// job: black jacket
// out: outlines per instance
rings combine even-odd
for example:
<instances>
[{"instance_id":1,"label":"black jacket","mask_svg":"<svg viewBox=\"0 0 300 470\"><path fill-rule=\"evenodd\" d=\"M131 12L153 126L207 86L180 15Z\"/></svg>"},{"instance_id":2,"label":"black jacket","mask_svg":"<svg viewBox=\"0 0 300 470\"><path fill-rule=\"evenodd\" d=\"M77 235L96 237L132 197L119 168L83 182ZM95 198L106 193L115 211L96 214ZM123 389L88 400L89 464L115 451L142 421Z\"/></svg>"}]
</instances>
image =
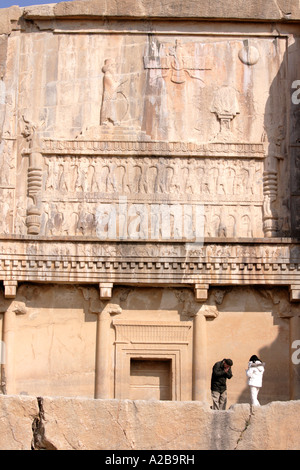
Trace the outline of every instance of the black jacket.
<instances>
[{"instance_id":1,"label":"black jacket","mask_svg":"<svg viewBox=\"0 0 300 470\"><path fill-rule=\"evenodd\" d=\"M232 379L232 375L231 366L228 371L229 372L225 372L223 364L223 361L220 361L214 364L212 371L211 384L211 389L212 391L216 391L220 393L223 393L226 389L226 379Z\"/></svg>"}]
</instances>

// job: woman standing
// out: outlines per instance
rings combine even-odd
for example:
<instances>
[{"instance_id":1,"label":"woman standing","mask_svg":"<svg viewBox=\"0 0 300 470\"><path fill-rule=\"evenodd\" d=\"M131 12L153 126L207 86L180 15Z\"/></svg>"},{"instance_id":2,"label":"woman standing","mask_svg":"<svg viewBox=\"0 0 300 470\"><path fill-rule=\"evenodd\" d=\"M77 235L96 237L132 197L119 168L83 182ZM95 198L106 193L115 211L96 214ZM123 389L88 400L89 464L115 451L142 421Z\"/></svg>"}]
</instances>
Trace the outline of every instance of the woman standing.
<instances>
[{"instance_id":1,"label":"woman standing","mask_svg":"<svg viewBox=\"0 0 300 470\"><path fill-rule=\"evenodd\" d=\"M255 355L252 355L249 360L248 367L246 374L248 378L248 384L250 388L251 402L251 406L260 406L258 399L258 395L259 391L262 386L262 380L265 368L264 369L265 364Z\"/></svg>"}]
</instances>

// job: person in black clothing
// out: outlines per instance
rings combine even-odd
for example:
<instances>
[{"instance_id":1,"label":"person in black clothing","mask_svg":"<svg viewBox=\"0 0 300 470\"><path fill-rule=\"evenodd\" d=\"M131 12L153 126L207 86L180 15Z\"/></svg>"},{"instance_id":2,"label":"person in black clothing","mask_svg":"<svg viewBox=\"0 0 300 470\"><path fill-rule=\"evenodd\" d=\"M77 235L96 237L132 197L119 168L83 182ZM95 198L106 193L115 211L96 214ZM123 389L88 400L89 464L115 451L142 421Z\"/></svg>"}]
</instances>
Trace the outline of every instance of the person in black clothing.
<instances>
[{"instance_id":1,"label":"person in black clothing","mask_svg":"<svg viewBox=\"0 0 300 470\"><path fill-rule=\"evenodd\" d=\"M219 410L225 410L227 402L227 391L226 380L232 378L232 373L231 368L234 362L230 359L224 359L214 364L212 371L211 384L211 394L213 402L212 409Z\"/></svg>"}]
</instances>

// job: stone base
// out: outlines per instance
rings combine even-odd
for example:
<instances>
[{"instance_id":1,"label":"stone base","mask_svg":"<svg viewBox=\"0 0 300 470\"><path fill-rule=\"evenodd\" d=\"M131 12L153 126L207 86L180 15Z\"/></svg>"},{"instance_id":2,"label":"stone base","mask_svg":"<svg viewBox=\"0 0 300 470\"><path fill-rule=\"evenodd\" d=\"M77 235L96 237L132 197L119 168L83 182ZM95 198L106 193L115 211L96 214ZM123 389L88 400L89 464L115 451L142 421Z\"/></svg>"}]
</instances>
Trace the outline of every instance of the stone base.
<instances>
[{"instance_id":1,"label":"stone base","mask_svg":"<svg viewBox=\"0 0 300 470\"><path fill-rule=\"evenodd\" d=\"M92 450L222 450L297 450L300 446L299 420L300 408L300 401L276 402L255 409L254 414L250 414L250 406L246 404L236 405L226 412L213 411L201 402L175 402L116 400L98 400L78 398L41 398L18 396L1 396L0 397L0 409L2 418L0 424L0 450Z\"/></svg>"}]
</instances>

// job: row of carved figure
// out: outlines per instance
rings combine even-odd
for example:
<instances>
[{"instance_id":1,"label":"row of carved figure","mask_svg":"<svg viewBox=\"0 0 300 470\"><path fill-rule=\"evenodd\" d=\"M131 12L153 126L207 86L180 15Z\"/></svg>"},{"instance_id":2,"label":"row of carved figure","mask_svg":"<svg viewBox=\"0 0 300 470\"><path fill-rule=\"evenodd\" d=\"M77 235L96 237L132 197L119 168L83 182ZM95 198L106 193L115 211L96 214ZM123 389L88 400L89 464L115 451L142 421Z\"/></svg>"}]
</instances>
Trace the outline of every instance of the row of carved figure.
<instances>
[{"instance_id":1,"label":"row of carved figure","mask_svg":"<svg viewBox=\"0 0 300 470\"><path fill-rule=\"evenodd\" d=\"M124 205L112 204L72 203L50 203L44 202L41 220L41 235L52 236L81 236L96 237L104 239L180 239L191 239L202 236L221 237L245 237L262 236L261 228L262 224L262 206L229 206L225 207L213 205L206 205L202 207L195 205L187 205L133 204Z\"/></svg>"},{"instance_id":2,"label":"row of carved figure","mask_svg":"<svg viewBox=\"0 0 300 470\"><path fill-rule=\"evenodd\" d=\"M79 239L75 245L72 241L63 243L57 242L54 239L51 244L47 243L43 245L43 243L40 239L38 242L28 244L25 250L26 254L37 257L42 256L45 258L53 256L58 257L65 257L85 259L91 257L95 259L102 257L106 259L110 257L121 257L125 259L135 256L140 257L152 257L161 258L170 257L170 262L177 262L183 259L186 263L186 251L187 247L183 244L163 244L154 242L141 244L137 243L133 243L119 244L86 242L82 243ZM197 245L189 247L189 256L194 256L206 258L213 260L222 258L228 260L233 259L237 261L250 259L254 262L265 261L275 262L282 261L296 263L300 258L300 248L297 246L284 246L236 244L228 244L224 243ZM3 241L1 245L1 253L9 255L9 254L20 255L20 244L9 241Z\"/></svg>"},{"instance_id":3,"label":"row of carved figure","mask_svg":"<svg viewBox=\"0 0 300 470\"><path fill-rule=\"evenodd\" d=\"M208 195L212 199L217 196L235 195L254 196L262 196L262 163L254 160L233 160L211 159L199 160L192 158L177 159L163 158L136 158L132 157L124 158L113 157L109 158L77 157L53 157L46 158L47 169L44 188L47 192L52 191L63 193L75 193L79 192L96 193L143 194L181 194Z\"/></svg>"}]
</instances>

